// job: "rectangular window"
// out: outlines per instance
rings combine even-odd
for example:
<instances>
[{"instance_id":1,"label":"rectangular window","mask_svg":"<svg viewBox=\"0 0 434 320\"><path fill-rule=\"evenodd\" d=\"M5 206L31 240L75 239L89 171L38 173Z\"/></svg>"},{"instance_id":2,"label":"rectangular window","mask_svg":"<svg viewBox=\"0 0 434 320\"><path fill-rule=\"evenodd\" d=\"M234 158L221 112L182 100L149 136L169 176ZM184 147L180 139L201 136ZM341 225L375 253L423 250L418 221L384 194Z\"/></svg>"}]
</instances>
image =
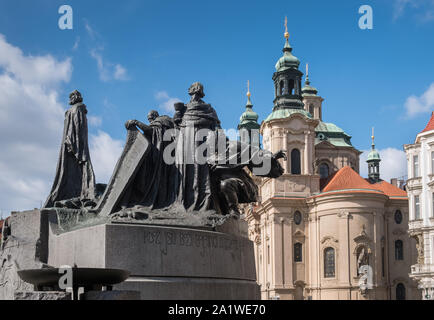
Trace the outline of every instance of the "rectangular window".
<instances>
[{"instance_id":1,"label":"rectangular window","mask_svg":"<svg viewBox=\"0 0 434 320\"><path fill-rule=\"evenodd\" d=\"M302 262L302 244L300 243L295 243L294 246L294 262Z\"/></svg>"},{"instance_id":2,"label":"rectangular window","mask_svg":"<svg viewBox=\"0 0 434 320\"><path fill-rule=\"evenodd\" d=\"M420 199L418 195L416 196L414 196L414 208L415 216L415 220L419 220L420 218Z\"/></svg>"},{"instance_id":3,"label":"rectangular window","mask_svg":"<svg viewBox=\"0 0 434 320\"><path fill-rule=\"evenodd\" d=\"M432 152L431 153L431 162L432 168L431 173L434 174L434 151Z\"/></svg>"},{"instance_id":4,"label":"rectangular window","mask_svg":"<svg viewBox=\"0 0 434 320\"><path fill-rule=\"evenodd\" d=\"M270 264L270 245L267 245L267 263Z\"/></svg>"},{"instance_id":5,"label":"rectangular window","mask_svg":"<svg viewBox=\"0 0 434 320\"><path fill-rule=\"evenodd\" d=\"M395 243L395 260L404 260L403 248L403 244L402 240L396 240Z\"/></svg>"},{"instance_id":6,"label":"rectangular window","mask_svg":"<svg viewBox=\"0 0 434 320\"><path fill-rule=\"evenodd\" d=\"M419 159L417 155L413 156L413 177L419 177Z\"/></svg>"},{"instance_id":7,"label":"rectangular window","mask_svg":"<svg viewBox=\"0 0 434 320\"><path fill-rule=\"evenodd\" d=\"M432 206L431 217L433 217L434 219L434 193L432 193Z\"/></svg>"},{"instance_id":8,"label":"rectangular window","mask_svg":"<svg viewBox=\"0 0 434 320\"><path fill-rule=\"evenodd\" d=\"M334 278L335 276L335 251L333 248L329 247L324 250L324 277L327 278Z\"/></svg>"},{"instance_id":9,"label":"rectangular window","mask_svg":"<svg viewBox=\"0 0 434 320\"><path fill-rule=\"evenodd\" d=\"M383 245L381 248L381 252L382 268L382 277L386 276L385 275L385 249Z\"/></svg>"}]
</instances>

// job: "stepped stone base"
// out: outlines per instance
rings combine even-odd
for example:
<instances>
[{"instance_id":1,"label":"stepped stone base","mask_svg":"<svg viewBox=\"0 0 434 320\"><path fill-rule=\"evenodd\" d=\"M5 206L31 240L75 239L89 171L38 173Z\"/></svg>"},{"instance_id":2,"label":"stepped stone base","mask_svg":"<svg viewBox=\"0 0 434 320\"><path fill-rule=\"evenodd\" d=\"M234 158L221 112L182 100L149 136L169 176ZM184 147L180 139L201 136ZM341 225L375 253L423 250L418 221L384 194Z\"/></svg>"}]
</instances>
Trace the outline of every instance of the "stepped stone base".
<instances>
[{"instance_id":1,"label":"stepped stone base","mask_svg":"<svg viewBox=\"0 0 434 320\"><path fill-rule=\"evenodd\" d=\"M119 224L109 223L84 228L63 233L56 233L56 224L50 224L48 264L53 266L70 265L75 264L79 267L110 268L124 269L131 272L131 276L124 283L114 286L114 290L130 290L139 291L142 299L171 299L175 300L198 299L259 299L259 288L256 282L253 243L245 237L238 235L205 230L178 227L131 224ZM235 233L240 234L234 227Z\"/></svg>"}]
</instances>

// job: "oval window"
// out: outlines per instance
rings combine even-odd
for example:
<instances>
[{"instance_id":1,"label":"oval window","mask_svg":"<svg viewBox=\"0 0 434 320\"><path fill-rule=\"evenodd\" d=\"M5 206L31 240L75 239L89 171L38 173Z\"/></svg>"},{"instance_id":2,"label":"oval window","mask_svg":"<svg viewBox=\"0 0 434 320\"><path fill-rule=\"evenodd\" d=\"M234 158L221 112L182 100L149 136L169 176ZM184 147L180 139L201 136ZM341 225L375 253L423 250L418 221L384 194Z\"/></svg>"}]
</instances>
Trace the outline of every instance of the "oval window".
<instances>
[{"instance_id":1,"label":"oval window","mask_svg":"<svg viewBox=\"0 0 434 320\"><path fill-rule=\"evenodd\" d=\"M300 212L298 211L297 210L294 214L294 221L296 225L300 225L302 220L302 216Z\"/></svg>"},{"instance_id":2,"label":"oval window","mask_svg":"<svg viewBox=\"0 0 434 320\"><path fill-rule=\"evenodd\" d=\"M403 223L402 222L402 218L403 220L402 214L400 210L397 210L395 213L395 214L394 218L396 223L399 224Z\"/></svg>"}]
</instances>

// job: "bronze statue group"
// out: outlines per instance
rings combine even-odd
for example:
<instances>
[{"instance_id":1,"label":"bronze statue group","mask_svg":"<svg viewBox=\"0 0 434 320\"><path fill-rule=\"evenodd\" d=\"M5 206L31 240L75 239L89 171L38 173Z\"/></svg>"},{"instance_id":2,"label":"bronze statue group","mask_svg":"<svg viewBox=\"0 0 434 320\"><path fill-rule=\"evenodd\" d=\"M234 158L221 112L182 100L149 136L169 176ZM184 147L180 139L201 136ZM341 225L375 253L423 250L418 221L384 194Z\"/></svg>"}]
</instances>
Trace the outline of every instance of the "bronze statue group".
<instances>
[{"instance_id":1,"label":"bronze statue group","mask_svg":"<svg viewBox=\"0 0 434 320\"><path fill-rule=\"evenodd\" d=\"M66 110L62 143L53 187L44 207L69 208L77 209L86 208L105 215L122 214L137 218L135 212L151 212L155 210L175 213L194 214L205 211L212 211L220 215L239 215L239 203L257 202L258 189L251 176L253 172L257 176L277 178L283 174L283 169L278 160L286 157L282 150L274 154L244 141L230 141L226 136L222 137L220 121L214 108L202 100L204 93L202 84L196 82L189 88L190 102L186 104L178 103L174 104L174 116L159 115L154 109L148 113L148 125L136 120L126 121L127 142L108 185L102 190L98 190L102 185L95 185L95 177L91 161L88 143L87 110L80 93L76 90L70 94L70 109Z\"/></svg>"}]
</instances>

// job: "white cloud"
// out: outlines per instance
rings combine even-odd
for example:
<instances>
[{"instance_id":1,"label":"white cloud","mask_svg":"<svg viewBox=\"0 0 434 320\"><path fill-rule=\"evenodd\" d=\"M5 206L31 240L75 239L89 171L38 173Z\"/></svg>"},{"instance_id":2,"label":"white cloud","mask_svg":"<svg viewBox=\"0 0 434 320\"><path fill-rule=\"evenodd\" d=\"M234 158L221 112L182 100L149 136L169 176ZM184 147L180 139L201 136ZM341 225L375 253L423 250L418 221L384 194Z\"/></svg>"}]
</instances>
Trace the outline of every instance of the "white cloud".
<instances>
[{"instance_id":1,"label":"white cloud","mask_svg":"<svg viewBox=\"0 0 434 320\"><path fill-rule=\"evenodd\" d=\"M129 80L126 68L118 63L113 63L109 61L103 56L104 46L99 44L94 47L90 52L91 57L94 58L97 64L99 75L101 81L106 82L113 80L117 80L124 81ZM87 32L89 36L95 44L102 42L99 34L91 27L87 21L85 21L85 27Z\"/></svg>"},{"instance_id":2,"label":"white cloud","mask_svg":"<svg viewBox=\"0 0 434 320\"><path fill-rule=\"evenodd\" d=\"M90 25L86 19L85 21L85 28L87 32L90 37L90 38L94 40L98 35L98 34Z\"/></svg>"},{"instance_id":3,"label":"white cloud","mask_svg":"<svg viewBox=\"0 0 434 320\"><path fill-rule=\"evenodd\" d=\"M101 126L102 122L102 118L97 116L88 115L87 117L88 121L88 124L91 126L97 127Z\"/></svg>"},{"instance_id":4,"label":"white cloud","mask_svg":"<svg viewBox=\"0 0 434 320\"><path fill-rule=\"evenodd\" d=\"M394 19L397 19L402 16L408 4L411 3L412 0L395 0L394 5L394 11L393 15Z\"/></svg>"},{"instance_id":5,"label":"white cloud","mask_svg":"<svg viewBox=\"0 0 434 320\"><path fill-rule=\"evenodd\" d=\"M117 80L128 80L127 73L126 69L119 64L117 64L115 65L114 78Z\"/></svg>"},{"instance_id":6,"label":"white cloud","mask_svg":"<svg viewBox=\"0 0 434 320\"><path fill-rule=\"evenodd\" d=\"M407 98L405 103L406 113L408 117L414 117L421 113L428 113L434 110L434 83L432 83L428 89L419 97L413 95Z\"/></svg>"},{"instance_id":7,"label":"white cloud","mask_svg":"<svg viewBox=\"0 0 434 320\"><path fill-rule=\"evenodd\" d=\"M419 22L426 22L430 21L434 19L434 0L394 0L393 7L394 8L393 13L393 19L396 20L401 17L407 12L411 11Z\"/></svg>"},{"instance_id":8,"label":"white cloud","mask_svg":"<svg viewBox=\"0 0 434 320\"><path fill-rule=\"evenodd\" d=\"M126 68L119 64L114 64L105 60L102 55L102 50L104 50L100 48L98 49L91 49L90 54L96 61L99 74L100 80L107 82L111 80L118 80L125 81L129 79L128 77Z\"/></svg>"},{"instance_id":9,"label":"white cloud","mask_svg":"<svg viewBox=\"0 0 434 320\"><path fill-rule=\"evenodd\" d=\"M78 36L75 41L72 49L75 50L77 50L79 46L80 41L80 37Z\"/></svg>"},{"instance_id":10,"label":"white cloud","mask_svg":"<svg viewBox=\"0 0 434 320\"><path fill-rule=\"evenodd\" d=\"M103 131L99 130L97 135L90 135L90 142L89 140L90 148L91 158L98 183L108 183L109 180L113 172L113 170L120 156L123 149L123 142L119 140L113 139L110 135Z\"/></svg>"},{"instance_id":11,"label":"white cloud","mask_svg":"<svg viewBox=\"0 0 434 320\"><path fill-rule=\"evenodd\" d=\"M58 82L68 82L72 72L72 66L70 58L68 58L62 62L58 62L51 55L39 56L24 56L20 49L9 44L3 34L0 34L0 66L8 77L11 77L18 81L29 84L46 85L52 85Z\"/></svg>"},{"instance_id":12,"label":"white cloud","mask_svg":"<svg viewBox=\"0 0 434 320\"><path fill-rule=\"evenodd\" d=\"M174 112L174 104L181 101L179 98L174 97L170 97L168 93L165 91L160 91L155 94L155 99L160 103L158 106L159 109L170 114L171 116Z\"/></svg>"},{"instance_id":13,"label":"white cloud","mask_svg":"<svg viewBox=\"0 0 434 320\"><path fill-rule=\"evenodd\" d=\"M380 154L381 159L380 166L380 178L388 182L393 178L399 178L407 175L407 163L405 151L394 148L385 148L387 149L377 150ZM360 172L361 176L366 177L368 176L368 167L366 161L370 150L364 150L362 155L360 157Z\"/></svg>"},{"instance_id":14,"label":"white cloud","mask_svg":"<svg viewBox=\"0 0 434 320\"><path fill-rule=\"evenodd\" d=\"M51 55L38 56L24 55L20 49L7 42L4 36L0 34L0 172L0 209L4 211L31 209L39 206L47 197L55 171L59 145L63 128L64 109L58 99L58 86L69 81L72 73L72 64L69 58L62 61L57 60Z\"/></svg>"},{"instance_id":15,"label":"white cloud","mask_svg":"<svg viewBox=\"0 0 434 320\"><path fill-rule=\"evenodd\" d=\"M7 42L4 36L0 34L0 178L0 211L7 214L11 211L18 211L39 208L45 201L51 188L54 177L62 135L65 109L67 105L67 98L59 100L59 88L70 80L73 68L70 59L59 60L50 55L38 56L24 55L20 49ZM91 156L96 174L97 181L107 182L122 147L121 141L114 140L105 132L99 131L97 135L90 135ZM93 126L100 126L102 121L99 116L88 116L89 124Z\"/></svg>"}]
</instances>

